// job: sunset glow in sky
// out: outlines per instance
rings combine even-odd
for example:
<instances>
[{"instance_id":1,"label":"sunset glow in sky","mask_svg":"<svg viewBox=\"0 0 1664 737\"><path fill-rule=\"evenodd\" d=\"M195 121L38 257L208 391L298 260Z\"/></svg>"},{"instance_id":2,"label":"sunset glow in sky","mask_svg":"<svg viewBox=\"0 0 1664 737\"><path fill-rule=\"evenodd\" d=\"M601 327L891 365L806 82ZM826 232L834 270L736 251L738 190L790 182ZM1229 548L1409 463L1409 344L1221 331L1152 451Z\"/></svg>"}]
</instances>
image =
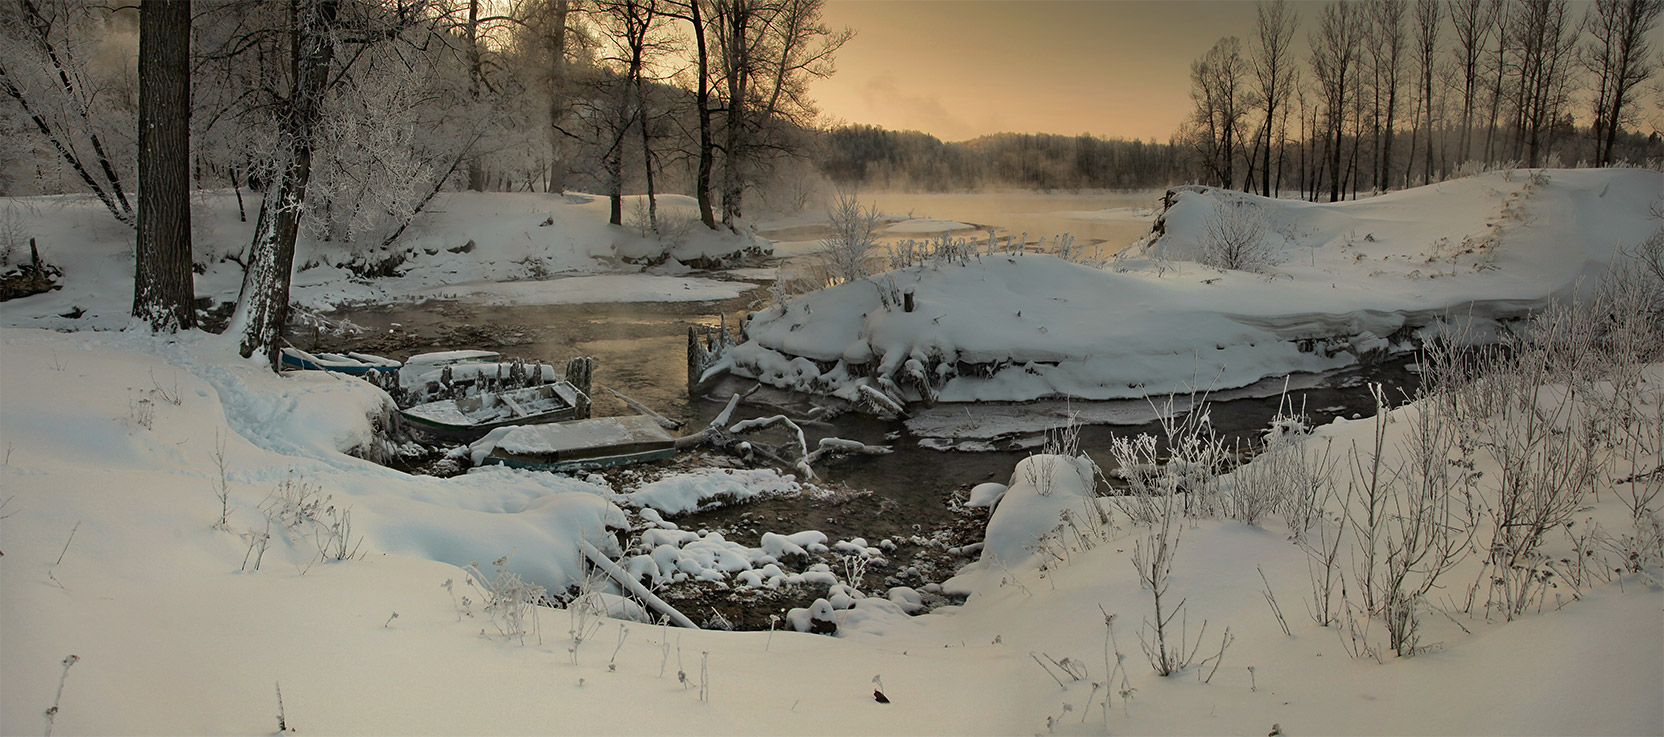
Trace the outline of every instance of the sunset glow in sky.
<instances>
[{"instance_id":1,"label":"sunset glow in sky","mask_svg":"<svg viewBox=\"0 0 1664 737\"><path fill-rule=\"evenodd\" d=\"M1091 133L1099 136L1167 140L1191 108L1188 65L1225 34L1241 36L1246 50L1254 27L1255 3L1241 0L827 0L823 18L830 27L853 27L858 33L837 55L837 74L816 84L812 93L827 117L846 123L874 124L891 129L916 129L953 142L999 132ZM1299 44L1318 3L1291 3L1302 20Z\"/></svg>"}]
</instances>

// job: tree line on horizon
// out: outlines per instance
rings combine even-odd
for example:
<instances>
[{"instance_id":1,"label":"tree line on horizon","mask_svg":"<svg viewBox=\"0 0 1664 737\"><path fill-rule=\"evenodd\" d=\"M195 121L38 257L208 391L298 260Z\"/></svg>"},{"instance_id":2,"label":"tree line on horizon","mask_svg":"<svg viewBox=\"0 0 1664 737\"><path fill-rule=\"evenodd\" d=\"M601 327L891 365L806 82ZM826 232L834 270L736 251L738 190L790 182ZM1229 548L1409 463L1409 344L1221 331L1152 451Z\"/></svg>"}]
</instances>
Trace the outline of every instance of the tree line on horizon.
<instances>
[{"instance_id":1,"label":"tree line on horizon","mask_svg":"<svg viewBox=\"0 0 1664 737\"><path fill-rule=\"evenodd\" d=\"M1002 133L962 142L944 142L928 134L856 125L829 130L821 139L820 169L835 183L848 186L936 191L1007 187L1038 189L1151 188L1183 183L1205 183L1276 196L1288 192L1314 199L1403 188L1494 166L1602 166L1664 160L1660 130L1639 130L1645 112L1664 113L1664 89L1654 80L1664 58L1655 42L1664 0L1594 0L1580 16L1568 0L1341 0L1321 6L1307 34L1309 55L1297 59L1294 42L1302 21L1288 0L1260 0L1255 27L1246 44L1236 36L1222 38L1191 64L1192 111L1167 143L1080 136Z\"/></svg>"}]
</instances>

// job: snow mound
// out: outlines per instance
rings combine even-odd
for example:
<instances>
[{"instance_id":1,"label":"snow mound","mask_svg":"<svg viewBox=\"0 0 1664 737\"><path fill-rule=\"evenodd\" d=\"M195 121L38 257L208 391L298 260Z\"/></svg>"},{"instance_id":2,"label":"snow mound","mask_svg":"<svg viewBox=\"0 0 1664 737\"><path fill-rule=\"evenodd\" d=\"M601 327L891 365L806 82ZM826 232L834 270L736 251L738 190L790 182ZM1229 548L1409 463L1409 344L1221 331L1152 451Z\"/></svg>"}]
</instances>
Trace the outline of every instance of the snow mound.
<instances>
[{"instance_id":1,"label":"snow mound","mask_svg":"<svg viewBox=\"0 0 1664 737\"><path fill-rule=\"evenodd\" d=\"M666 476L623 495L623 501L633 507L653 509L663 514L680 515L711 508L742 503L759 497L798 494L803 488L791 474L783 475L771 469L742 469L712 468Z\"/></svg>"}]
</instances>

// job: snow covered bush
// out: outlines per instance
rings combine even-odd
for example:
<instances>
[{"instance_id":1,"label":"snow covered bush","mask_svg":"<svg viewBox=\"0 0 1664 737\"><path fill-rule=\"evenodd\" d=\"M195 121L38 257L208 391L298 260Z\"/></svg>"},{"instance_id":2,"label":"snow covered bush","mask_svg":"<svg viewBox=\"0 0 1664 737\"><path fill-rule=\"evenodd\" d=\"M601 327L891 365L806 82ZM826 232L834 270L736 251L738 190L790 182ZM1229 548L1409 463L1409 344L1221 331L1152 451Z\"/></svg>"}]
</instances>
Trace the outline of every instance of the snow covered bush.
<instances>
[{"instance_id":1,"label":"snow covered bush","mask_svg":"<svg viewBox=\"0 0 1664 737\"><path fill-rule=\"evenodd\" d=\"M1308 447L1309 431L1304 421L1285 403L1279 409L1263 441L1249 451L1254 461L1236 470L1222 488L1227 516L1250 525L1258 524L1261 518L1274 513L1280 514L1294 533L1299 534L1310 528L1321 512L1322 498L1331 465L1331 447L1327 442L1320 448Z\"/></svg>"},{"instance_id":2,"label":"snow covered bush","mask_svg":"<svg viewBox=\"0 0 1664 737\"><path fill-rule=\"evenodd\" d=\"M536 632L541 644L535 607L546 599L547 593L544 588L528 581L507 569L508 555L493 561L493 575L488 577L481 571L477 563L471 563L463 569L469 574L468 584L480 592L483 598L485 613L500 636L506 639L513 639L523 645L527 634Z\"/></svg>"},{"instance_id":3,"label":"snow covered bush","mask_svg":"<svg viewBox=\"0 0 1664 737\"><path fill-rule=\"evenodd\" d=\"M822 242L823 250L820 255L821 265L829 282L847 282L862 279L871 273L868 260L877 243L877 235L881 217L875 205L864 208L854 193L840 193L834 199L827 211L830 234Z\"/></svg>"},{"instance_id":4,"label":"snow covered bush","mask_svg":"<svg viewBox=\"0 0 1664 737\"><path fill-rule=\"evenodd\" d=\"M1273 252L1264 240L1270 228L1271 218L1266 209L1244 198L1218 198L1213 209L1204 220L1201 238L1201 263L1218 269L1262 272L1275 264Z\"/></svg>"},{"instance_id":5,"label":"snow covered bush","mask_svg":"<svg viewBox=\"0 0 1664 737\"><path fill-rule=\"evenodd\" d=\"M1137 438L1116 437L1112 442L1111 452L1117 466L1116 475L1127 482L1127 494L1115 497L1116 505L1137 524L1155 525L1164 517L1167 497L1178 497L1183 515L1194 517L1210 516L1220 511L1220 476L1229 459L1229 453L1212 424L1206 404L1193 398L1190 411L1182 414L1173 411L1173 397L1158 409L1163 438L1141 433Z\"/></svg>"}]
</instances>

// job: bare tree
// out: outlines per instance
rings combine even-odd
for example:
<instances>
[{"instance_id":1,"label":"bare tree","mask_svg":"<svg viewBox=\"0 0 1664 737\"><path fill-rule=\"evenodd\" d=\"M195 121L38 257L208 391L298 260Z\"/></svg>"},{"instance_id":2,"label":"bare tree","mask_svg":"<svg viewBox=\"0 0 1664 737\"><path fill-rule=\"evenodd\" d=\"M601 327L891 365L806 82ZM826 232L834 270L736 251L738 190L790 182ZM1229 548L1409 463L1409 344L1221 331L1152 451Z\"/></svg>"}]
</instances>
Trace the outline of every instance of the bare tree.
<instances>
[{"instance_id":1,"label":"bare tree","mask_svg":"<svg viewBox=\"0 0 1664 737\"><path fill-rule=\"evenodd\" d=\"M1340 0L1320 10L1318 27L1309 38L1312 49L1311 64L1320 89L1329 149L1330 202L1339 201L1344 175L1341 168L1347 105L1354 93L1353 87L1363 26L1361 13L1351 0Z\"/></svg>"},{"instance_id":2,"label":"bare tree","mask_svg":"<svg viewBox=\"0 0 1664 737\"><path fill-rule=\"evenodd\" d=\"M712 127L710 56L708 47L707 18L704 8L709 0L686 0L680 3L670 0L666 13L676 18L688 21L695 44L695 110L698 122L697 165L694 186L697 205L701 221L708 229L716 229L716 224L711 195L711 180L715 158L715 146Z\"/></svg>"},{"instance_id":3,"label":"bare tree","mask_svg":"<svg viewBox=\"0 0 1664 737\"><path fill-rule=\"evenodd\" d=\"M1528 0L1518 5L1510 26L1519 52L1520 92L1517 102L1517 128L1526 151L1527 166L1537 167L1551 142L1552 127L1568 103L1571 83L1569 71L1580 30L1578 21L1572 17L1569 0Z\"/></svg>"},{"instance_id":4,"label":"bare tree","mask_svg":"<svg viewBox=\"0 0 1664 737\"><path fill-rule=\"evenodd\" d=\"M1399 78L1406 39L1404 26L1405 0L1380 0L1371 4L1372 41L1370 50L1379 88L1385 88L1385 107L1381 114L1382 138L1376 170L1376 188L1383 191L1389 188L1392 168L1392 147L1400 82Z\"/></svg>"},{"instance_id":5,"label":"bare tree","mask_svg":"<svg viewBox=\"0 0 1664 737\"><path fill-rule=\"evenodd\" d=\"M189 0L144 0L140 8L138 165L139 175L133 314L160 332L195 327L189 196L190 41L191 7Z\"/></svg>"},{"instance_id":6,"label":"bare tree","mask_svg":"<svg viewBox=\"0 0 1664 737\"><path fill-rule=\"evenodd\" d=\"M1489 0L1488 4L1496 42L1496 52L1489 56L1490 66L1487 77L1488 87L1489 113L1486 128L1486 137L1484 158L1488 161L1493 160L1495 134L1497 130L1503 97L1506 73L1508 68L1510 8L1506 0Z\"/></svg>"},{"instance_id":7,"label":"bare tree","mask_svg":"<svg viewBox=\"0 0 1664 737\"><path fill-rule=\"evenodd\" d=\"M1474 122L1475 106L1479 92L1479 78L1481 57L1487 45L1494 26L1493 14L1499 10L1493 0L1452 0L1451 17L1455 33L1455 45L1452 52L1460 72L1462 84L1462 104L1460 140L1457 145L1462 162L1472 158L1472 137Z\"/></svg>"},{"instance_id":8,"label":"bare tree","mask_svg":"<svg viewBox=\"0 0 1664 737\"><path fill-rule=\"evenodd\" d=\"M726 117L723 146L722 223L732 228L742 215L744 190L762 171L770 154L793 152L798 147L782 137L790 133L781 123L807 126L817 112L807 96L808 80L832 74L834 53L854 35L850 29L832 30L819 18L824 0L717 0L711 20L716 35Z\"/></svg>"},{"instance_id":9,"label":"bare tree","mask_svg":"<svg viewBox=\"0 0 1664 737\"><path fill-rule=\"evenodd\" d=\"M1442 0L1417 0L1415 10L1415 54L1420 74L1418 95L1422 104L1422 120L1426 130L1426 147L1423 185L1430 183L1433 171L1434 99L1433 79L1439 31L1441 26L1440 19ZM1411 156L1413 166L1414 151L1412 147Z\"/></svg>"},{"instance_id":10,"label":"bare tree","mask_svg":"<svg viewBox=\"0 0 1664 737\"><path fill-rule=\"evenodd\" d=\"M1256 9L1257 46L1253 64L1258 96L1264 112L1262 136L1265 142L1261 149L1261 194L1272 197L1271 158L1273 148L1281 151L1286 142L1283 132L1286 128L1286 107L1293 84L1294 69L1290 48L1298 22L1297 14L1290 9L1286 0L1261 0ZM1278 113L1283 114L1284 122L1279 124ZM1280 154L1278 169L1280 180L1281 164Z\"/></svg>"},{"instance_id":11,"label":"bare tree","mask_svg":"<svg viewBox=\"0 0 1664 737\"><path fill-rule=\"evenodd\" d=\"M1617 131L1624 123L1637 90L1657 69L1648 58L1651 53L1653 30L1664 10L1664 0L1597 0L1587 13L1586 25L1592 35L1589 43L1581 49L1583 64L1595 74L1597 91L1593 99L1593 128L1596 146L1596 165L1611 164Z\"/></svg>"},{"instance_id":12,"label":"bare tree","mask_svg":"<svg viewBox=\"0 0 1664 737\"><path fill-rule=\"evenodd\" d=\"M1195 145L1205 166L1222 187L1230 188L1233 181L1233 169L1243 122L1248 112L1245 97L1240 41L1235 36L1219 39L1209 51L1191 63L1191 96L1195 104L1191 119L1196 128Z\"/></svg>"}]
</instances>

